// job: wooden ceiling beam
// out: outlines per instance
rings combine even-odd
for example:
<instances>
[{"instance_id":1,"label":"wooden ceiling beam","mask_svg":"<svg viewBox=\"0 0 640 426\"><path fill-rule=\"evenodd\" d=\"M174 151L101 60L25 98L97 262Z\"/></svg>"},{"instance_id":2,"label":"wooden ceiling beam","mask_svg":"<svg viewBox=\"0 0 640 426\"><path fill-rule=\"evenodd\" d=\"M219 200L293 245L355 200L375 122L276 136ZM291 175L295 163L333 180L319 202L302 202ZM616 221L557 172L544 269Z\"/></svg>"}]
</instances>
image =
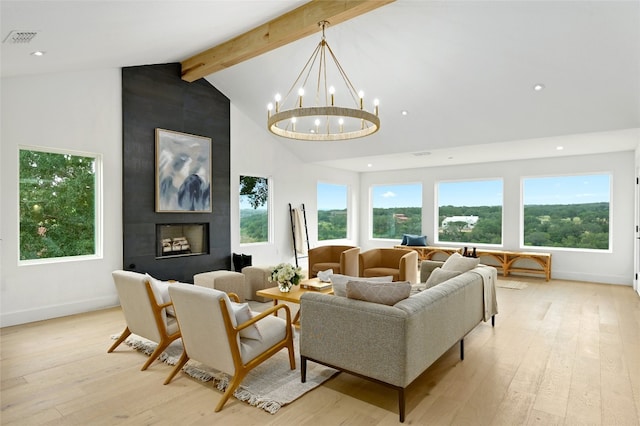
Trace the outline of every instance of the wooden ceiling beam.
<instances>
[{"instance_id":1,"label":"wooden ceiling beam","mask_svg":"<svg viewBox=\"0 0 640 426\"><path fill-rule=\"evenodd\" d=\"M333 25L343 22L395 1L396 0L363 0L359 1L347 0L342 1L332 0L313 0L304 5L217 46L211 48L181 62L183 80L192 82L215 72L232 66L320 31L319 22L324 20Z\"/></svg>"}]
</instances>

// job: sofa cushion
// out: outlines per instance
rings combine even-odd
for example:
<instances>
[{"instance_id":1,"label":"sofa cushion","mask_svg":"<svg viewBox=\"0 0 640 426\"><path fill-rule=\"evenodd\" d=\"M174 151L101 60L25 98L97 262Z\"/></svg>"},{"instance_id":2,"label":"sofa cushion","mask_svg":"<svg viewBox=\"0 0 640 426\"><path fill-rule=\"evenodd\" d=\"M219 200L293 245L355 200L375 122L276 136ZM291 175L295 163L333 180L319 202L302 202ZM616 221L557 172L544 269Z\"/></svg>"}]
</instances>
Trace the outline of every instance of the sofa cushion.
<instances>
[{"instance_id":1,"label":"sofa cushion","mask_svg":"<svg viewBox=\"0 0 640 426\"><path fill-rule=\"evenodd\" d=\"M235 316L237 326L252 319L254 314L250 309L248 303L238 303L231 301L231 309ZM241 338L245 338L262 341L262 335L258 327L258 323L255 323L240 331L239 334Z\"/></svg>"},{"instance_id":2,"label":"sofa cushion","mask_svg":"<svg viewBox=\"0 0 640 426\"><path fill-rule=\"evenodd\" d=\"M405 299L410 296L411 288L411 283L407 281L405 282L393 282L349 281L346 285L347 298L361 300L369 302L387 305L391 306L400 301Z\"/></svg>"},{"instance_id":3,"label":"sofa cushion","mask_svg":"<svg viewBox=\"0 0 640 426\"><path fill-rule=\"evenodd\" d=\"M454 253L448 258L442 266L442 270L465 272L470 270L476 267L479 263L480 258L474 258L464 257L458 253Z\"/></svg>"},{"instance_id":4,"label":"sofa cushion","mask_svg":"<svg viewBox=\"0 0 640 426\"><path fill-rule=\"evenodd\" d=\"M426 282L426 288L430 288L457 276L463 272L445 270L439 267L433 270L430 275Z\"/></svg>"},{"instance_id":5,"label":"sofa cushion","mask_svg":"<svg viewBox=\"0 0 640 426\"><path fill-rule=\"evenodd\" d=\"M334 295L336 296L347 297L346 290L346 286L347 282L351 280L366 281L381 282L379 281L392 281L393 277L391 276L384 276L367 278L359 277L355 277L338 274L334 274L330 277L333 287Z\"/></svg>"}]
</instances>

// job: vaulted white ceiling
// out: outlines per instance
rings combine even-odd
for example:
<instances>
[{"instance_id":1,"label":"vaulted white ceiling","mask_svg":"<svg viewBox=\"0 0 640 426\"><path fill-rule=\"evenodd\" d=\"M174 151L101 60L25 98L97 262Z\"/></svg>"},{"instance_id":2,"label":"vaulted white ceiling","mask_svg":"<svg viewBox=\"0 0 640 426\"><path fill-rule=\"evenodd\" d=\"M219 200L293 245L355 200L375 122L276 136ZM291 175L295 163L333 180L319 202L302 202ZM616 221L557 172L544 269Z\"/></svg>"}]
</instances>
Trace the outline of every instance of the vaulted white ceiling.
<instances>
[{"instance_id":1,"label":"vaulted white ceiling","mask_svg":"<svg viewBox=\"0 0 640 426\"><path fill-rule=\"evenodd\" d=\"M301 142L276 138L304 161L359 171L584 154L636 149L640 139L640 1L437 1L400 0L328 29L325 35L353 83L369 97L380 99L381 130L371 137L345 142ZM141 1L4 1L0 2L2 40L13 30L39 32L29 44L1 43L2 77L173 62L178 62L257 26L305 3L291 0ZM266 106L276 92L286 92L319 40L317 34L206 77L250 119L266 129ZM29 55L35 49L47 52L42 58ZM541 91L532 90L538 82L546 87Z\"/></svg>"}]
</instances>

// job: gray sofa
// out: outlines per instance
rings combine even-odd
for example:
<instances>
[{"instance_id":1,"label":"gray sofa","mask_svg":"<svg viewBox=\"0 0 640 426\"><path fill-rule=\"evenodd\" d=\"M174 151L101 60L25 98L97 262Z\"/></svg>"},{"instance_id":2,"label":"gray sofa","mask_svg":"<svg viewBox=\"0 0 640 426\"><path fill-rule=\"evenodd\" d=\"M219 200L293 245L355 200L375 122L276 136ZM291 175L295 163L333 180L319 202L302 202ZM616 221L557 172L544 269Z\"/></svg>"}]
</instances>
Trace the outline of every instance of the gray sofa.
<instances>
[{"instance_id":1,"label":"gray sofa","mask_svg":"<svg viewBox=\"0 0 640 426\"><path fill-rule=\"evenodd\" d=\"M497 312L495 300L495 291L490 292L489 310L485 310L485 294L483 274L476 273L476 268L409 297L391 306L313 292L306 292L301 298L300 352L302 381L306 381L306 362L311 361L326 365L392 387L398 391L400 423L404 421L405 409L404 389L450 348L460 342L461 359L464 359L463 337L483 320L488 320L487 311L492 319ZM443 262L425 261L421 265L421 282L426 282L430 271ZM492 270L492 276L496 277L495 268L482 266Z\"/></svg>"}]
</instances>

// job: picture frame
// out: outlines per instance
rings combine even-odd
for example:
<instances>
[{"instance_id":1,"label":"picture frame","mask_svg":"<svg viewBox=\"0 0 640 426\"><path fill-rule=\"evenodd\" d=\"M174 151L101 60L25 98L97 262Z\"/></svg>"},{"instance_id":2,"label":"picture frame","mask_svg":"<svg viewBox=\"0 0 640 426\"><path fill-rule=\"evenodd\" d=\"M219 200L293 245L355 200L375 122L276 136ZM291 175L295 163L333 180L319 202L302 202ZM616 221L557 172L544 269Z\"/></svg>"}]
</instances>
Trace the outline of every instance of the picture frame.
<instances>
[{"instance_id":1,"label":"picture frame","mask_svg":"<svg viewBox=\"0 0 640 426\"><path fill-rule=\"evenodd\" d=\"M211 203L212 191L211 187L212 157L212 142L211 138L158 128L155 128L155 178L156 212L179 212L210 213L212 209Z\"/></svg>"}]
</instances>

